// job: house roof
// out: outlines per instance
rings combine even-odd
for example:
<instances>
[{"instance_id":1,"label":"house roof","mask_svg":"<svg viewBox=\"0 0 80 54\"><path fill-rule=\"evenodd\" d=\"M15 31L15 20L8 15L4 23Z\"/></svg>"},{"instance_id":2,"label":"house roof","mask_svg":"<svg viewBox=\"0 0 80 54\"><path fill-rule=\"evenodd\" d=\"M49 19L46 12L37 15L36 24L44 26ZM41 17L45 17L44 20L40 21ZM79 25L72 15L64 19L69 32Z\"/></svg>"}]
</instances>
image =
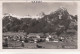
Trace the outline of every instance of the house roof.
<instances>
[{"instance_id":1,"label":"house roof","mask_svg":"<svg viewBox=\"0 0 80 54\"><path fill-rule=\"evenodd\" d=\"M30 33L26 36L43 36L45 34L41 33Z\"/></svg>"}]
</instances>

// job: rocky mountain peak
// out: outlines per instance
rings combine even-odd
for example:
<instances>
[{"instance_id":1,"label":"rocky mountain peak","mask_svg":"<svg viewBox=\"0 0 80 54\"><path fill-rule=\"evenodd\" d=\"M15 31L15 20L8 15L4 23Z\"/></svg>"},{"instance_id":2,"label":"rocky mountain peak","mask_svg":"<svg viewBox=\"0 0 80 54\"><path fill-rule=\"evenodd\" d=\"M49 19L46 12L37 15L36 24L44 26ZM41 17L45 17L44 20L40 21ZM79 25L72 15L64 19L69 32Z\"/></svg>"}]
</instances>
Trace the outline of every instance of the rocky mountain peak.
<instances>
[{"instance_id":1,"label":"rocky mountain peak","mask_svg":"<svg viewBox=\"0 0 80 54\"><path fill-rule=\"evenodd\" d=\"M68 10L64 7L61 7L57 10L61 10L66 11Z\"/></svg>"}]
</instances>

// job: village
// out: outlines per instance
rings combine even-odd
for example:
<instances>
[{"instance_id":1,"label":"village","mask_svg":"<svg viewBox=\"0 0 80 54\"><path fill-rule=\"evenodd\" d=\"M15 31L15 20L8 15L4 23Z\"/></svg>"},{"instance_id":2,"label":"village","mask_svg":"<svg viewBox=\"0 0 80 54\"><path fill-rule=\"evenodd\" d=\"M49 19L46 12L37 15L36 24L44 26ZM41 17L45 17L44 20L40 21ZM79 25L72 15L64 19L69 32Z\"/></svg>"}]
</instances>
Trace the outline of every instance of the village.
<instances>
[{"instance_id":1,"label":"village","mask_svg":"<svg viewBox=\"0 0 80 54\"><path fill-rule=\"evenodd\" d=\"M71 34L66 35L66 33L62 33L60 36L56 35L56 32L50 33L52 34L48 33L43 34L45 33L30 33L28 34L21 32L14 33L16 32L13 33L9 32L4 33L3 36L4 40L3 38L3 48L9 48L7 49L11 48L15 48L13 49L18 48L23 48L32 49L41 48L45 48L43 49L48 48L48 49L51 48L55 48L53 49L61 48L59 49L63 48L61 49L69 48L77 48L76 43L77 39L76 34L75 32L77 31L73 30L75 31L71 30L68 30L67 33L74 33L75 35L72 36ZM66 43L66 44L65 45L65 43ZM72 47L70 47L70 46L71 46Z\"/></svg>"}]
</instances>

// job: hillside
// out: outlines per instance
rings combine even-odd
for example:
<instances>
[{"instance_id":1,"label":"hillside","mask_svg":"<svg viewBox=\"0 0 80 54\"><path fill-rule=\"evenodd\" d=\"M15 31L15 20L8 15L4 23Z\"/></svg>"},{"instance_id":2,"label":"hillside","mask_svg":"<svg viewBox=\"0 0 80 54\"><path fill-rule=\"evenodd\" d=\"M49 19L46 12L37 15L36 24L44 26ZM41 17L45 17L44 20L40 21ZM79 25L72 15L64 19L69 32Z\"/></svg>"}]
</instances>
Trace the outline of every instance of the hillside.
<instances>
[{"instance_id":1,"label":"hillside","mask_svg":"<svg viewBox=\"0 0 80 54\"><path fill-rule=\"evenodd\" d=\"M69 14L66 8L60 8L54 12L51 13L47 15L44 15L42 18L38 19L33 18L35 19L29 18L23 18L19 19L13 16L7 16L3 17L2 21L3 25L3 32L17 32L22 31L20 32L34 33L38 33L42 32L45 33L49 33L56 32L57 34L58 35L59 35L63 32L65 32L69 29L77 30L77 15L73 16L74 15Z\"/></svg>"}]
</instances>

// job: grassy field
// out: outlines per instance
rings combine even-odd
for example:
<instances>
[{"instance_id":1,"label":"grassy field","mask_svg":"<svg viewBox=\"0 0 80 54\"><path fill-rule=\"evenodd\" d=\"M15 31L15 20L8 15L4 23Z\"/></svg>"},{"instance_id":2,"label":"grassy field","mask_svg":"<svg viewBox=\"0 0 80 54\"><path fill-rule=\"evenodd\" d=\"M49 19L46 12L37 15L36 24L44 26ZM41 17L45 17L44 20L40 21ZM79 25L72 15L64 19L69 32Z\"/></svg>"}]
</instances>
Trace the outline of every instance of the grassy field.
<instances>
[{"instance_id":1,"label":"grassy field","mask_svg":"<svg viewBox=\"0 0 80 54\"><path fill-rule=\"evenodd\" d=\"M24 47L22 47L22 42L20 41L14 41L8 40L8 47L3 47L3 49L77 49L77 36L75 35L73 36L69 37L71 36L67 37L65 37L64 41L54 42L46 42L34 43L30 43L28 42L29 43L24 43ZM43 47L39 48L36 46L37 44ZM14 34L14 36L15 36L15 35ZM4 40L4 37L3 38Z\"/></svg>"},{"instance_id":2,"label":"grassy field","mask_svg":"<svg viewBox=\"0 0 80 54\"><path fill-rule=\"evenodd\" d=\"M5 49L76 49L77 47L78 46L68 43L66 43L66 44L62 42L57 43L49 42L37 43L24 43L24 47L22 47L20 42L11 42L9 46L10 47L2 47ZM37 44L41 46L43 47L41 48L36 47ZM12 44L12 45L11 46L11 44Z\"/></svg>"}]
</instances>

